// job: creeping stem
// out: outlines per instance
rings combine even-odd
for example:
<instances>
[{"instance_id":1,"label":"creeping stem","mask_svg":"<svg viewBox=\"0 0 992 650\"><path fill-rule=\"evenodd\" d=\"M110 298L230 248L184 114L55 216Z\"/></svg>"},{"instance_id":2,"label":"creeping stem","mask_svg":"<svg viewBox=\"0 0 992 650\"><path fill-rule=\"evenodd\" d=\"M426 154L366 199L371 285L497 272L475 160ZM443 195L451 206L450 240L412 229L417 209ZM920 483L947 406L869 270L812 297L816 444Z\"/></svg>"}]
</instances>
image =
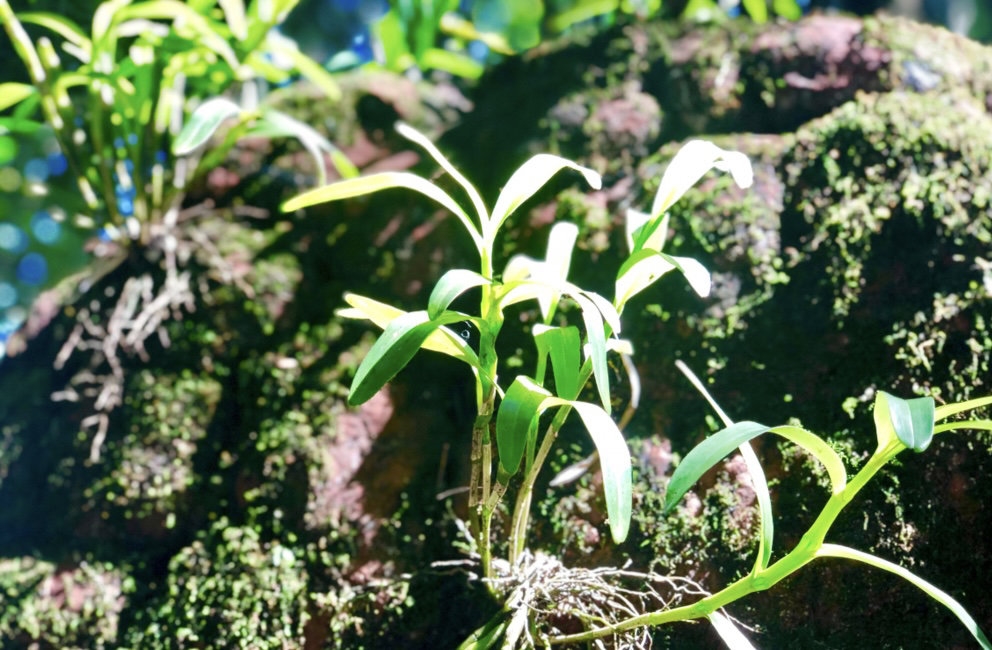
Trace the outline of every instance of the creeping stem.
<instances>
[{"instance_id":1,"label":"creeping stem","mask_svg":"<svg viewBox=\"0 0 992 650\"><path fill-rule=\"evenodd\" d=\"M763 569L755 569L749 574L720 591L691 604L667 610L651 612L627 619L616 624L597 627L580 633L556 637L550 640L555 645L581 643L639 627L660 625L675 622L702 618L749 594L769 588L816 558L824 542L826 534L842 510L880 469L905 448L899 441L893 441L883 448L876 451L866 464L840 492L831 495L820 514L794 549L776 562Z\"/></svg>"}]
</instances>

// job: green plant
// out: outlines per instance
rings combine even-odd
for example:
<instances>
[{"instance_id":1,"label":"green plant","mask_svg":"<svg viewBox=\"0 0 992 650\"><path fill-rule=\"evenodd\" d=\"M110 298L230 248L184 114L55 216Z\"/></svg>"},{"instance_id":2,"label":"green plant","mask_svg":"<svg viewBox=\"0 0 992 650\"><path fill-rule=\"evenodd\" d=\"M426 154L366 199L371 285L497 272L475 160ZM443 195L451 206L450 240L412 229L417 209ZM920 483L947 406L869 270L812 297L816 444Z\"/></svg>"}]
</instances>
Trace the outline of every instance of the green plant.
<instances>
[{"instance_id":1,"label":"green plant","mask_svg":"<svg viewBox=\"0 0 992 650\"><path fill-rule=\"evenodd\" d=\"M242 134L299 137L312 151L335 150L308 127L270 109L258 108L256 82L282 83L298 72L309 78L334 99L341 93L331 76L273 30L296 4L296 0L254 1L247 5L241 0L146 0L106 0L95 10L89 35L69 18L44 12L13 13L8 0L0 0L0 20L28 71L31 84L11 82L0 84L0 110L13 109L13 115L0 119L0 129L16 132L34 129L37 114L51 128L75 176L87 208L86 223L126 232L130 239L148 243L156 234L150 224L174 224L188 185L221 162ZM188 157L226 118L235 116L240 120L228 137L201 159ZM239 84L242 88L244 111L227 100L215 99L190 118L191 109ZM41 27L59 39L61 55L48 35L32 40L23 25ZM270 61L274 56L288 62L281 68ZM339 156L336 161L347 173L353 172ZM323 160L318 158L317 172L323 171Z\"/></svg>"},{"instance_id":2,"label":"green plant","mask_svg":"<svg viewBox=\"0 0 992 650\"><path fill-rule=\"evenodd\" d=\"M610 530L616 543L626 539L631 513L631 462L624 438L612 419L607 352L630 353L630 344L620 339L622 311L629 301L669 271L679 269L699 294L709 293L709 274L697 261L662 253L668 229L667 210L711 167L731 172L739 185L747 188L753 179L748 158L702 141L690 141L676 155L663 178L649 215L631 209L626 216L627 243L630 253L617 272L613 301L568 282L569 268L578 230L573 223L558 222L551 228L545 260L518 255L510 259L498 274L494 257L497 239L509 217L556 173L567 168L580 172L590 186L599 189L601 181L597 173L555 155L539 154L522 164L506 183L492 210L487 209L475 187L462 176L428 139L402 123L398 132L423 147L467 193L474 216L439 186L410 172L388 172L343 181L294 197L283 206L287 212L323 202L345 199L392 188L407 188L426 195L452 212L468 233L479 256L479 270L453 269L443 274L432 291L426 310L406 312L365 297L348 294L346 315L368 319L385 329L357 370L348 397L353 406L367 401L406 365L420 348L441 352L467 363L475 378L477 416L473 425L469 495L470 525L487 586L495 593L526 554L530 505L535 481L570 411L576 411L599 451ZM536 300L543 320L531 328L538 354L533 375L517 374L509 383L500 384L498 339L509 307L528 300ZM506 563L493 558L492 520L516 475L522 476L510 519ZM513 626L504 623L483 634L485 644L505 634L511 646L520 635L528 610L520 606ZM450 308L457 297L474 288L481 293L478 312L470 314ZM447 326L468 320L480 334L478 353ZM597 404L579 399L588 382L594 384ZM572 306L577 307L583 328L568 324ZM538 431L544 412L554 412L542 436Z\"/></svg>"},{"instance_id":3,"label":"green plant","mask_svg":"<svg viewBox=\"0 0 992 650\"><path fill-rule=\"evenodd\" d=\"M868 553L825 541L828 532L842 511L875 474L907 448L923 453L936 434L967 429L992 431L992 419L949 420L954 416L992 404L992 396L936 407L932 397L904 400L881 391L877 394L873 412L877 439L876 451L848 482L847 471L840 457L826 441L801 427L790 425L771 427L748 421L732 422L688 369L681 367L707 398L726 426L690 451L676 469L669 483L665 498L667 512L675 507L693 484L724 457L736 449L742 454L755 487L760 511L760 522L757 559L750 573L718 592L704 597L688 605L639 615L608 627L596 626L586 632L552 639L555 644L584 642L643 626L651 626L707 617L730 647L752 647L721 608L749 594L768 589L815 559L832 557L857 561L892 573L906 580L949 609L965 626L983 648L992 648L992 644L971 616L952 596L903 567ZM776 434L801 447L825 466L831 483L831 495L818 516L795 548L772 563L773 520L768 486L761 466L748 442L765 433Z\"/></svg>"}]
</instances>

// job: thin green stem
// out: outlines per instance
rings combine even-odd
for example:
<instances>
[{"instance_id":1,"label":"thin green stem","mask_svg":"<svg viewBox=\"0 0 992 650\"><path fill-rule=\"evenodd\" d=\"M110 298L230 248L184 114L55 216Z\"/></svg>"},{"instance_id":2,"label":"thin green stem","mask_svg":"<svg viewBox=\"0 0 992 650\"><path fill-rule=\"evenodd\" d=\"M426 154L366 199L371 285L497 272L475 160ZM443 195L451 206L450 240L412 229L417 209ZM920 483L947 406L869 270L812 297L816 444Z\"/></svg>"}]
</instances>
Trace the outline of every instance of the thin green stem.
<instances>
[{"instance_id":1,"label":"thin green stem","mask_svg":"<svg viewBox=\"0 0 992 650\"><path fill-rule=\"evenodd\" d=\"M825 536L842 510L877 472L905 447L897 441L876 451L866 464L851 480L841 492L832 495L815 521L794 549L778 561L763 569L756 568L749 574L720 591L688 605L667 610L651 612L630 618L615 624L603 625L580 633L553 638L550 642L554 645L587 642L613 634L643 626L655 626L674 622L703 618L723 607L751 593L768 589L816 558L824 543Z\"/></svg>"}]
</instances>

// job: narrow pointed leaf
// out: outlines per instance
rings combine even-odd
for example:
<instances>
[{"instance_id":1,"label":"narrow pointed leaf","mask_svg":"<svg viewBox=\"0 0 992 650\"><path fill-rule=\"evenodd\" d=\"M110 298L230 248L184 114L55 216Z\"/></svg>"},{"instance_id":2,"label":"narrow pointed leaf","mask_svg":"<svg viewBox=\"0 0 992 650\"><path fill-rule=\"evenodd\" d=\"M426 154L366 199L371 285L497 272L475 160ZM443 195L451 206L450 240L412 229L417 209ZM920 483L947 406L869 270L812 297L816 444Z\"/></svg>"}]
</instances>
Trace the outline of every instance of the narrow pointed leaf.
<instances>
[{"instance_id":1,"label":"narrow pointed leaf","mask_svg":"<svg viewBox=\"0 0 992 650\"><path fill-rule=\"evenodd\" d=\"M579 304L586 329L586 334L589 344L589 353L592 365L594 378L602 406L609 414L611 407L609 384L609 374L606 355L606 340L601 313L594 303L588 298L581 294L575 294L570 296Z\"/></svg>"},{"instance_id":2,"label":"narrow pointed leaf","mask_svg":"<svg viewBox=\"0 0 992 650\"><path fill-rule=\"evenodd\" d=\"M536 429L540 415L544 409L546 400L551 397L550 393L525 376L517 376L507 391L499 406L496 422L496 439L500 465L507 474L512 475L516 473L526 448L528 439L536 435Z\"/></svg>"},{"instance_id":3,"label":"narrow pointed leaf","mask_svg":"<svg viewBox=\"0 0 992 650\"><path fill-rule=\"evenodd\" d=\"M351 305L351 309L340 309L337 313L344 317L366 319L384 329L394 320L407 312L386 304L360 295L348 293L344 297L346 302ZM463 361L477 370L481 367L475 351L460 337L445 327L441 327L427 337L422 346L423 349L442 353ZM468 320L467 316L461 320Z\"/></svg>"},{"instance_id":4,"label":"narrow pointed leaf","mask_svg":"<svg viewBox=\"0 0 992 650\"><path fill-rule=\"evenodd\" d=\"M726 646L731 650L755 650L753 646L731 619L720 611L714 611L707 617Z\"/></svg>"},{"instance_id":5,"label":"narrow pointed leaf","mask_svg":"<svg viewBox=\"0 0 992 650\"><path fill-rule=\"evenodd\" d=\"M490 284L490 281L480 274L466 269L453 269L448 271L439 279L431 294L428 305L428 312L432 318L436 317L447 308L455 299L466 291L472 288Z\"/></svg>"},{"instance_id":6,"label":"narrow pointed leaf","mask_svg":"<svg viewBox=\"0 0 992 650\"><path fill-rule=\"evenodd\" d=\"M81 51L86 59L83 63L89 63L89 57L92 52L92 43L86 34L77 24L65 17L57 14L45 12L27 12L18 14L18 19L23 23L30 23L44 27L58 34Z\"/></svg>"},{"instance_id":7,"label":"narrow pointed leaf","mask_svg":"<svg viewBox=\"0 0 992 650\"><path fill-rule=\"evenodd\" d=\"M975 409L992 404L992 396L977 398L963 402L948 404L936 407L935 412L935 421L940 421L962 412Z\"/></svg>"},{"instance_id":8,"label":"narrow pointed leaf","mask_svg":"<svg viewBox=\"0 0 992 650\"><path fill-rule=\"evenodd\" d=\"M992 643L980 628L977 623L968 613L966 609L949 594L903 567L899 565L870 554L840 545L826 543L816 553L817 557L834 557L862 562L894 574L906 580L923 591L934 600L948 608L962 623L984 650L992 650Z\"/></svg>"},{"instance_id":9,"label":"narrow pointed leaf","mask_svg":"<svg viewBox=\"0 0 992 650\"><path fill-rule=\"evenodd\" d=\"M237 40L242 41L246 39L248 34L247 22L245 12L245 5L243 0L217 0L224 13L224 16L231 33Z\"/></svg>"},{"instance_id":10,"label":"narrow pointed leaf","mask_svg":"<svg viewBox=\"0 0 992 650\"><path fill-rule=\"evenodd\" d=\"M484 221L488 219L488 212L479 193L473 184L469 182L426 136L407 124L400 122L394 127L402 136L424 148L445 171L465 189L480 219Z\"/></svg>"},{"instance_id":11,"label":"narrow pointed leaf","mask_svg":"<svg viewBox=\"0 0 992 650\"><path fill-rule=\"evenodd\" d=\"M572 400L576 399L582 387L579 385L581 358L581 338L578 328L571 326L566 327L551 327L535 335L535 339L540 355L550 355L556 391L559 396L565 399Z\"/></svg>"},{"instance_id":12,"label":"narrow pointed leaf","mask_svg":"<svg viewBox=\"0 0 992 650\"><path fill-rule=\"evenodd\" d=\"M599 453L604 493L612 538L617 545L625 540L629 531L632 505L632 472L629 451L623 436L610 416L597 405L584 402L572 401L571 405L579 414Z\"/></svg>"},{"instance_id":13,"label":"narrow pointed leaf","mask_svg":"<svg viewBox=\"0 0 992 650\"><path fill-rule=\"evenodd\" d=\"M841 460L834 450L817 436L798 427L788 426L770 427L750 421L741 421L733 424L710 436L690 451L675 470L667 488L665 510L669 511L677 504L693 484L707 471L714 466L723 458L743 444L766 432L775 433L802 447L825 465L832 484L832 492L836 494L843 490L846 483L846 471Z\"/></svg>"},{"instance_id":14,"label":"narrow pointed leaf","mask_svg":"<svg viewBox=\"0 0 992 650\"><path fill-rule=\"evenodd\" d=\"M406 366L419 349L423 346L427 338L442 325L464 319L464 315L450 312L432 321L424 310L404 314L391 321L359 366L352 383L348 399L349 404L356 405L364 403Z\"/></svg>"},{"instance_id":15,"label":"narrow pointed leaf","mask_svg":"<svg viewBox=\"0 0 992 650\"><path fill-rule=\"evenodd\" d=\"M275 36L273 31L267 38L267 45L273 52L288 59L293 67L303 77L312 83L319 89L332 101L339 101L342 96L342 91L332 75L319 64L300 50L293 41L284 37Z\"/></svg>"},{"instance_id":16,"label":"narrow pointed leaf","mask_svg":"<svg viewBox=\"0 0 992 650\"><path fill-rule=\"evenodd\" d=\"M203 102L193 113L183 127L173 144L173 153L178 156L187 155L208 141L224 122L229 119L238 116L242 113L242 108L229 99L218 97Z\"/></svg>"},{"instance_id":17,"label":"narrow pointed leaf","mask_svg":"<svg viewBox=\"0 0 992 650\"><path fill-rule=\"evenodd\" d=\"M880 449L885 447L892 439L893 435L908 448L921 453L928 447L933 437L935 417L935 405L932 397L924 397L905 400L891 395L883 391L879 391L875 403L873 415Z\"/></svg>"},{"instance_id":18,"label":"narrow pointed leaf","mask_svg":"<svg viewBox=\"0 0 992 650\"><path fill-rule=\"evenodd\" d=\"M479 235L468 216L458 203L442 189L424 178L408 172L383 172L377 174L344 180L303 193L285 202L282 207L283 212L290 212L317 204L362 196L393 188L403 188L416 191L432 199L456 215L470 233L478 249L482 246Z\"/></svg>"},{"instance_id":19,"label":"narrow pointed leaf","mask_svg":"<svg viewBox=\"0 0 992 650\"><path fill-rule=\"evenodd\" d=\"M7 82L5 83L0 83L0 112L23 101L37 92L33 85L14 82Z\"/></svg>"},{"instance_id":20,"label":"narrow pointed leaf","mask_svg":"<svg viewBox=\"0 0 992 650\"><path fill-rule=\"evenodd\" d=\"M491 214L489 227L486 231L491 238L504 222L516 209L541 188L558 172L566 168L574 169L582 174L588 184L595 189L600 189L602 182L599 173L553 154L537 154L522 165L514 172L504 187Z\"/></svg>"}]
</instances>

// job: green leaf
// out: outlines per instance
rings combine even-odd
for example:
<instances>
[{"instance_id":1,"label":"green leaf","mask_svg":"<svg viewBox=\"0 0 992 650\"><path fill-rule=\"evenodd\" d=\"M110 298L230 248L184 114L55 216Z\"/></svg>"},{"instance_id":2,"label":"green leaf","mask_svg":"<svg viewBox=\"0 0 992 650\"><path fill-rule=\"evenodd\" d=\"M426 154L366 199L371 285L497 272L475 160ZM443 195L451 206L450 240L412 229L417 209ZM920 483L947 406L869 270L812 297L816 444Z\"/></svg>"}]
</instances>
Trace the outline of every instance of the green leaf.
<instances>
[{"instance_id":1,"label":"green leaf","mask_svg":"<svg viewBox=\"0 0 992 650\"><path fill-rule=\"evenodd\" d=\"M472 288L489 284L492 282L476 272L464 269L453 269L448 271L439 279L430 296L428 306L428 313L433 319L441 314L459 295Z\"/></svg>"},{"instance_id":2,"label":"green leaf","mask_svg":"<svg viewBox=\"0 0 992 650\"><path fill-rule=\"evenodd\" d=\"M735 449L764 433L775 433L802 447L826 466L832 485L832 492L836 494L843 490L846 483L846 471L840 458L830 446L817 436L798 427L790 426L769 427L755 422L741 421L733 424L710 436L690 451L676 469L668 485L665 508L666 512L671 510L681 499L689 489L702 475Z\"/></svg>"},{"instance_id":3,"label":"green leaf","mask_svg":"<svg viewBox=\"0 0 992 650\"><path fill-rule=\"evenodd\" d=\"M58 34L81 51L87 59L83 63L90 63L89 57L92 52L92 43L86 34L77 24L65 17L56 14L45 12L27 12L18 14L18 18L25 23L29 23L44 27Z\"/></svg>"},{"instance_id":4,"label":"green leaf","mask_svg":"<svg viewBox=\"0 0 992 650\"><path fill-rule=\"evenodd\" d=\"M714 611L707 617L725 645L731 650L755 650L753 646L731 619L720 611Z\"/></svg>"},{"instance_id":5,"label":"green leaf","mask_svg":"<svg viewBox=\"0 0 992 650\"><path fill-rule=\"evenodd\" d=\"M935 423L957 414L966 411L971 410L992 404L992 396L977 398L963 402L953 403L940 406L935 409Z\"/></svg>"},{"instance_id":6,"label":"green leaf","mask_svg":"<svg viewBox=\"0 0 992 650\"><path fill-rule=\"evenodd\" d=\"M36 89L33 85L14 82L8 82L4 83L0 83L0 111L5 110L36 94Z\"/></svg>"},{"instance_id":7,"label":"green leaf","mask_svg":"<svg viewBox=\"0 0 992 650\"><path fill-rule=\"evenodd\" d=\"M550 285L564 286L568 276L570 268L571 258L578 235L578 228L575 224L568 222L557 222L552 226L549 236L544 265L540 267L543 277L534 279L542 279ZM549 322L556 310L561 294L557 292L549 292L538 297L539 302L545 322Z\"/></svg>"},{"instance_id":8,"label":"green leaf","mask_svg":"<svg viewBox=\"0 0 992 650\"><path fill-rule=\"evenodd\" d=\"M475 80L482 76L484 69L483 65L467 55L439 48L429 48L420 54L418 61L419 67L424 70L431 69L440 70L464 79Z\"/></svg>"},{"instance_id":9,"label":"green leaf","mask_svg":"<svg viewBox=\"0 0 992 650\"><path fill-rule=\"evenodd\" d=\"M320 182L326 183L325 161L321 152L327 152L343 178L356 178L359 174L358 169L326 138L310 126L274 109L266 108L248 131L249 134L268 138L279 137L293 137L300 141L314 159Z\"/></svg>"},{"instance_id":10,"label":"green leaf","mask_svg":"<svg viewBox=\"0 0 992 650\"><path fill-rule=\"evenodd\" d=\"M303 77L312 83L319 89L332 101L337 102L342 98L342 92L338 84L330 73L326 71L323 67L297 48L295 43L288 39L275 36L276 32L272 32L267 39L266 44L273 53L287 58L293 67Z\"/></svg>"},{"instance_id":11,"label":"green leaf","mask_svg":"<svg viewBox=\"0 0 992 650\"><path fill-rule=\"evenodd\" d=\"M517 376L500 403L496 420L496 439L500 465L507 474L514 475L518 469L529 439L535 437L540 415L546 406L545 402L552 395L528 377Z\"/></svg>"},{"instance_id":12,"label":"green leaf","mask_svg":"<svg viewBox=\"0 0 992 650\"><path fill-rule=\"evenodd\" d=\"M548 327L538 331L535 325L535 340L539 353L543 357L550 356L557 394L561 397L572 401L577 398L582 387L579 383L581 360L581 338L578 328L573 326L561 327Z\"/></svg>"},{"instance_id":13,"label":"green leaf","mask_svg":"<svg viewBox=\"0 0 992 650\"><path fill-rule=\"evenodd\" d=\"M986 650L992 650L992 643L982 631L975 620L970 616L963 606L950 595L924 579L919 577L907 569L899 565L870 554L840 545L827 543L822 545L816 552L817 557L834 557L862 562L894 574L906 580L923 591L934 600L948 608L965 626L982 648Z\"/></svg>"},{"instance_id":14,"label":"green leaf","mask_svg":"<svg viewBox=\"0 0 992 650\"><path fill-rule=\"evenodd\" d=\"M352 308L338 310L337 314L343 317L367 319L384 329L394 320L407 312L386 304L357 294L347 293L343 298ZM445 327L441 327L427 337L422 346L423 349L442 353L460 360L466 363L476 370L480 369L480 364L477 356L470 346L465 343L464 339Z\"/></svg>"},{"instance_id":15,"label":"green leaf","mask_svg":"<svg viewBox=\"0 0 992 650\"><path fill-rule=\"evenodd\" d=\"M217 0L224 13L225 20L233 36L240 41L244 41L248 35L248 31L245 8L243 0Z\"/></svg>"},{"instance_id":16,"label":"green leaf","mask_svg":"<svg viewBox=\"0 0 992 650\"><path fill-rule=\"evenodd\" d=\"M477 249L481 251L482 242L479 235L468 216L458 203L443 190L426 179L408 172L383 172L377 174L344 180L300 194L281 205L284 212L290 212L317 204L356 197L394 188L404 188L414 190L432 199L446 208L459 218L472 237Z\"/></svg>"},{"instance_id":17,"label":"green leaf","mask_svg":"<svg viewBox=\"0 0 992 650\"><path fill-rule=\"evenodd\" d=\"M471 201L480 221L480 227L488 218L488 212L479 192L441 152L426 136L410 126L402 122L398 122L395 127L399 134L425 149L443 169L449 175L464 188ZM474 227L470 232L477 232Z\"/></svg>"},{"instance_id":18,"label":"green leaf","mask_svg":"<svg viewBox=\"0 0 992 650\"><path fill-rule=\"evenodd\" d=\"M580 306L589 344L589 354L592 365L594 378L602 405L609 415L611 406L609 383L609 373L606 355L606 338L604 330L602 315L592 300L580 294L570 295Z\"/></svg>"},{"instance_id":19,"label":"green leaf","mask_svg":"<svg viewBox=\"0 0 992 650\"><path fill-rule=\"evenodd\" d=\"M348 401L353 406L366 402L401 370L405 367L429 337L441 325L464 320L467 316L449 311L437 319L430 319L426 311L417 311L403 314L392 321L377 340L359 366L352 383Z\"/></svg>"},{"instance_id":20,"label":"green leaf","mask_svg":"<svg viewBox=\"0 0 992 650\"><path fill-rule=\"evenodd\" d=\"M649 220L638 228L633 238L634 242L632 252L644 249L661 250L666 234L665 229L661 227L668 209L709 170L715 168L722 171L729 171L740 188L748 188L753 182L753 174L749 159L742 153L724 150L710 142L701 140L690 140L678 151L669 164L663 176L651 208Z\"/></svg>"},{"instance_id":21,"label":"green leaf","mask_svg":"<svg viewBox=\"0 0 992 650\"><path fill-rule=\"evenodd\" d=\"M768 21L768 13L766 4L766 0L742 0L742 4L754 23L762 24Z\"/></svg>"},{"instance_id":22,"label":"green leaf","mask_svg":"<svg viewBox=\"0 0 992 650\"><path fill-rule=\"evenodd\" d=\"M617 545L625 540L629 531L632 505L632 472L629 451L623 436L607 412L596 405L584 402L572 401L568 402L579 414L599 453L604 493L612 538Z\"/></svg>"},{"instance_id":23,"label":"green leaf","mask_svg":"<svg viewBox=\"0 0 992 650\"><path fill-rule=\"evenodd\" d=\"M893 396L880 390L875 401L873 414L880 451L893 441L893 436L908 448L921 453L928 447L933 438L935 419L935 404L932 397L923 397L906 400Z\"/></svg>"},{"instance_id":24,"label":"green leaf","mask_svg":"<svg viewBox=\"0 0 992 650\"><path fill-rule=\"evenodd\" d=\"M227 119L241 115L242 111L241 107L229 99L218 97L203 102L193 113L185 124L173 143L173 154L179 156L187 155L208 141L218 129Z\"/></svg>"},{"instance_id":25,"label":"green leaf","mask_svg":"<svg viewBox=\"0 0 992 650\"><path fill-rule=\"evenodd\" d=\"M537 154L524 163L514 172L506 183L497 200L489 221L483 229L487 239L492 240L503 223L516 209L549 181L551 177L563 169L569 168L580 172L591 187L597 190L601 188L602 182L600 175L593 170L552 154Z\"/></svg>"}]
</instances>

